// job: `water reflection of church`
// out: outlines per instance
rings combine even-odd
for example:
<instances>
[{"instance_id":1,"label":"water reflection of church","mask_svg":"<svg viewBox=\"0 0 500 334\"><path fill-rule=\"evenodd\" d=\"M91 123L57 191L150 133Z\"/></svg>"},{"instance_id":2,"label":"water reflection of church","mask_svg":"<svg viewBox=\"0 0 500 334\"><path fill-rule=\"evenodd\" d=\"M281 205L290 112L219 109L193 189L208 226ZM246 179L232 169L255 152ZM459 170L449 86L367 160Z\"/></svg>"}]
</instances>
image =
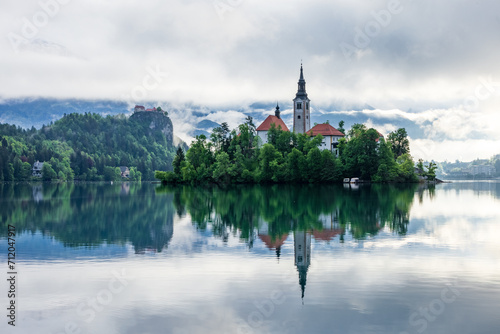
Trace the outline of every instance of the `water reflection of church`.
<instances>
[{"instance_id":1,"label":"water reflection of church","mask_svg":"<svg viewBox=\"0 0 500 334\"><path fill-rule=\"evenodd\" d=\"M314 229L306 231L294 230L292 223L291 226L293 231L294 247L294 263L298 272L299 284L301 287L301 297L304 298L305 289L307 280L307 274L311 261L311 239L314 238L316 242L329 242L338 236L342 243L345 230L340 226L338 218L338 211L335 211L327 215L322 214L318 218L322 225L322 229ZM281 254L281 248L289 236L289 233L284 233L279 236L274 236L272 232L272 226L262 220L258 232L258 236L270 250L275 250L278 260Z\"/></svg>"}]
</instances>

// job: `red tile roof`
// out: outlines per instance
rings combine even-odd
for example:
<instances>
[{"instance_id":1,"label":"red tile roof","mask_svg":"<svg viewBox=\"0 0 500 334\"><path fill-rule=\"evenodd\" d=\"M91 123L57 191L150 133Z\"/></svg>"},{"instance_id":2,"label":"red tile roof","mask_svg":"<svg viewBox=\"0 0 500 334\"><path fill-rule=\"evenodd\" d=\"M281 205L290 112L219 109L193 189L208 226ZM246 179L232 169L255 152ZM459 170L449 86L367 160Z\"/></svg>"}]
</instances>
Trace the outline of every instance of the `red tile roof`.
<instances>
[{"instance_id":1,"label":"red tile roof","mask_svg":"<svg viewBox=\"0 0 500 334\"><path fill-rule=\"evenodd\" d=\"M264 121L256 130L259 131L268 131L273 123L277 126L275 127L278 128L281 126L281 130L289 132L289 130L283 120L273 115L269 115Z\"/></svg>"},{"instance_id":2,"label":"red tile roof","mask_svg":"<svg viewBox=\"0 0 500 334\"><path fill-rule=\"evenodd\" d=\"M270 249L274 249L278 248L282 246L286 240L289 234L285 234L280 237L275 237L274 240L271 236L267 235L263 235L259 234L259 238L265 243L266 247Z\"/></svg>"},{"instance_id":3,"label":"red tile roof","mask_svg":"<svg viewBox=\"0 0 500 334\"><path fill-rule=\"evenodd\" d=\"M329 124L324 123L326 124L318 124L316 125L308 131L308 134L312 134L314 136L320 134L324 136L345 136L344 134Z\"/></svg>"},{"instance_id":4,"label":"red tile roof","mask_svg":"<svg viewBox=\"0 0 500 334\"><path fill-rule=\"evenodd\" d=\"M329 241L338 235L344 233L344 230L342 229L333 229L331 230L325 229L321 231L314 230L312 233L315 239L318 240Z\"/></svg>"},{"instance_id":5,"label":"red tile roof","mask_svg":"<svg viewBox=\"0 0 500 334\"><path fill-rule=\"evenodd\" d=\"M149 108L147 109L145 110L147 111L156 111L156 109Z\"/></svg>"}]
</instances>

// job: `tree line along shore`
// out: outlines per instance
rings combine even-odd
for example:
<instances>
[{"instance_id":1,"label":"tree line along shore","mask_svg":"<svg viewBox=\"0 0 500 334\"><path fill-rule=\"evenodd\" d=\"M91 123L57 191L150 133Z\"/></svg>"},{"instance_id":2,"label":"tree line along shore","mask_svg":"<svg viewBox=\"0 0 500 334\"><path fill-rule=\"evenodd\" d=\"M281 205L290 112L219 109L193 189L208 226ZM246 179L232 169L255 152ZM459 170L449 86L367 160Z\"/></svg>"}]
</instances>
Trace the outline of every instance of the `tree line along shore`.
<instances>
[{"instance_id":1,"label":"tree line along shore","mask_svg":"<svg viewBox=\"0 0 500 334\"><path fill-rule=\"evenodd\" d=\"M227 184L232 183L335 183L342 182L344 178L358 177L362 181L389 183L398 182L418 182L422 179L434 181L436 167L432 162L425 166L421 160L416 165L409 151L409 142L405 128L401 128L389 134L386 140L374 129L361 124L354 124L344 137L340 139L336 151L319 149L323 139L322 135L314 136L285 131L273 124L267 134L268 143L262 144L256 133L256 129L251 117L247 117L246 121L231 131L226 123L214 129L209 139L203 135L197 136L186 153L180 146L173 161L173 171L156 171L155 176L165 184L182 183L196 184L205 183ZM339 130L345 133L342 120L339 124Z\"/></svg>"}]
</instances>

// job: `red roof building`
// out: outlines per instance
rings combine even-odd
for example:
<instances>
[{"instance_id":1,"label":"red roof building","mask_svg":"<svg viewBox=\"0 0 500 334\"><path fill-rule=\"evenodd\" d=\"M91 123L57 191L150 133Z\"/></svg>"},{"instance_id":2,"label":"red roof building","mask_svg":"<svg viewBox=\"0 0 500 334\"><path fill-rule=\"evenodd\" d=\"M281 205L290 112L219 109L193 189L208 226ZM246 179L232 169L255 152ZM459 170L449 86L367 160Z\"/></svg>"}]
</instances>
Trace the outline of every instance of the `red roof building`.
<instances>
[{"instance_id":1,"label":"red roof building","mask_svg":"<svg viewBox=\"0 0 500 334\"><path fill-rule=\"evenodd\" d=\"M134 112L136 112L145 111L145 107L140 105L136 105L134 108Z\"/></svg>"},{"instance_id":2,"label":"red roof building","mask_svg":"<svg viewBox=\"0 0 500 334\"><path fill-rule=\"evenodd\" d=\"M315 136L319 134L321 134L323 137L328 136L335 136L342 137L346 136L343 133L336 129L332 126L329 124L325 123L323 124L318 124L316 125L307 132L309 134Z\"/></svg>"},{"instance_id":3,"label":"red roof building","mask_svg":"<svg viewBox=\"0 0 500 334\"><path fill-rule=\"evenodd\" d=\"M286 125L281 118L277 118L279 117L273 115L269 115L264 121L256 130L259 131L267 131L271 128L271 124L275 123L276 128L282 127L281 128L281 130L285 131L289 131L288 127Z\"/></svg>"},{"instance_id":4,"label":"red roof building","mask_svg":"<svg viewBox=\"0 0 500 334\"><path fill-rule=\"evenodd\" d=\"M269 115L259 127L257 127L257 134L261 140L263 144L267 143L267 133L271 127L272 124L275 124L276 128L281 128L282 131L290 132L288 128L281 118L278 117L273 115Z\"/></svg>"},{"instance_id":5,"label":"red roof building","mask_svg":"<svg viewBox=\"0 0 500 334\"><path fill-rule=\"evenodd\" d=\"M339 139L343 138L345 135L341 132L329 124L317 124L307 132L309 135L314 136L321 134L323 137L323 142L318 148L322 150L329 149L333 153L335 153L338 157L338 150L337 148Z\"/></svg>"}]
</instances>

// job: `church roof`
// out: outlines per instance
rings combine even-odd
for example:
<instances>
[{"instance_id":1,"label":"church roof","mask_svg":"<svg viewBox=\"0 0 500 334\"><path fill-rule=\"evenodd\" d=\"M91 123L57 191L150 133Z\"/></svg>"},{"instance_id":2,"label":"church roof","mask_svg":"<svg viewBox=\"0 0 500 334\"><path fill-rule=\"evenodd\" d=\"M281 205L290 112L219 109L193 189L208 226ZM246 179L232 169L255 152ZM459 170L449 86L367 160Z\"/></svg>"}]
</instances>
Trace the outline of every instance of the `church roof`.
<instances>
[{"instance_id":1,"label":"church roof","mask_svg":"<svg viewBox=\"0 0 500 334\"><path fill-rule=\"evenodd\" d=\"M271 124L275 123L276 128L278 128L281 126L282 131L286 131L289 132L289 130L283 120L273 115L269 115L264 121L256 130L259 131L267 131L271 128Z\"/></svg>"},{"instance_id":2,"label":"church roof","mask_svg":"<svg viewBox=\"0 0 500 334\"><path fill-rule=\"evenodd\" d=\"M313 237L317 240L329 241L338 235L344 233L343 229L324 229L320 231L316 230L315 229L312 233Z\"/></svg>"},{"instance_id":3,"label":"church roof","mask_svg":"<svg viewBox=\"0 0 500 334\"><path fill-rule=\"evenodd\" d=\"M258 234L259 238L263 241L268 249L275 249L279 248L283 245L286 240L289 234L285 234L279 237L272 238L271 236L262 234Z\"/></svg>"},{"instance_id":4,"label":"church roof","mask_svg":"<svg viewBox=\"0 0 500 334\"><path fill-rule=\"evenodd\" d=\"M308 131L308 134L312 134L314 136L320 134L324 136L345 136L344 134L329 124L324 123L326 124L318 124L316 125Z\"/></svg>"}]
</instances>

